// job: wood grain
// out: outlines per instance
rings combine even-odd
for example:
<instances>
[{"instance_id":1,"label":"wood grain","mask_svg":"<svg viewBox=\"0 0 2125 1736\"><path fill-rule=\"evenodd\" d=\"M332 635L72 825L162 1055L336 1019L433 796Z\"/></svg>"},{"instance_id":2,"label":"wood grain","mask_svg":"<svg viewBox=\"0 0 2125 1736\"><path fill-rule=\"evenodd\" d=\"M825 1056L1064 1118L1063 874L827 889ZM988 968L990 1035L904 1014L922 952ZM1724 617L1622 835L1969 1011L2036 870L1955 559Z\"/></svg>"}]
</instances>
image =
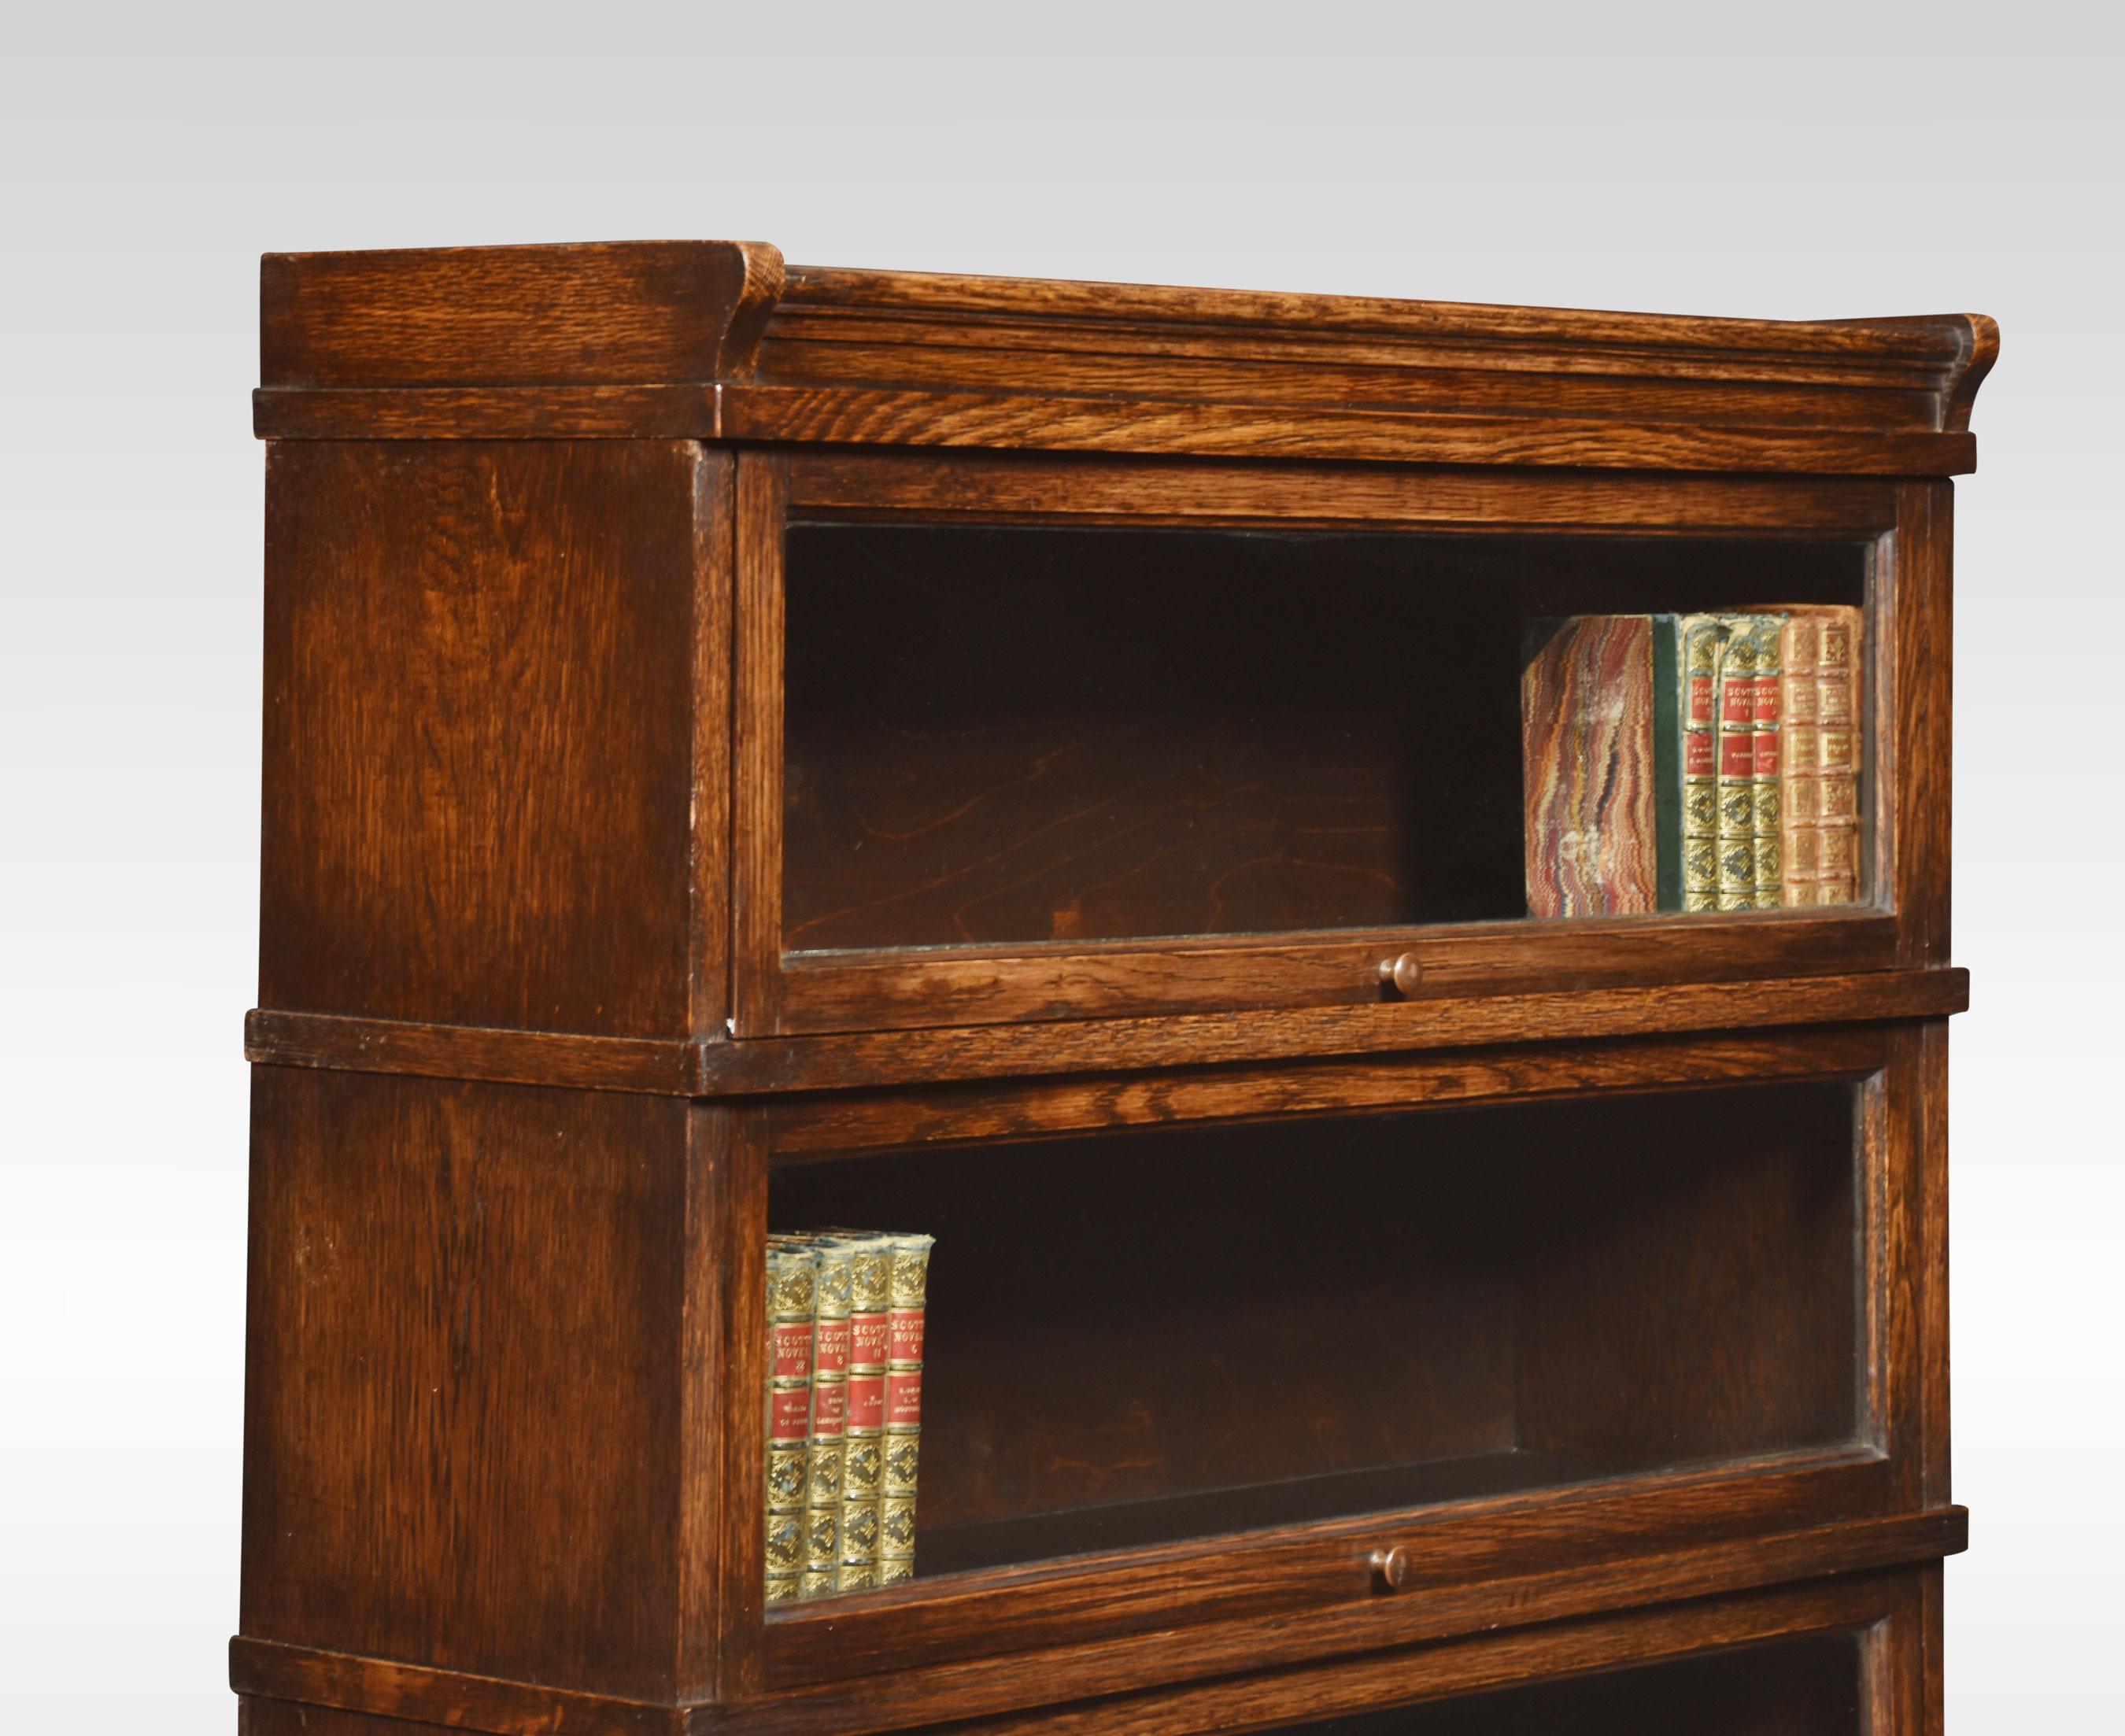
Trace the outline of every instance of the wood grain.
<instances>
[{"instance_id":1,"label":"wood grain","mask_svg":"<svg viewBox=\"0 0 2125 1736\"><path fill-rule=\"evenodd\" d=\"M789 506L795 516L841 519L906 516L921 522L1198 524L1574 529L1605 529L1636 535L1746 530L1827 538L1873 538L1894 528L1896 484L1873 478L1681 476L1424 467L1332 466L948 450L799 447L789 455Z\"/></svg>"},{"instance_id":2,"label":"wood grain","mask_svg":"<svg viewBox=\"0 0 2125 1736\"><path fill-rule=\"evenodd\" d=\"M264 255L261 270L261 375L266 388L483 385L634 385L742 378L750 372L766 320L783 286L783 263L777 250L763 243L707 241Z\"/></svg>"},{"instance_id":3,"label":"wood grain","mask_svg":"<svg viewBox=\"0 0 2125 1736\"><path fill-rule=\"evenodd\" d=\"M1128 1712L1143 1730L1171 1733L1232 1727L1243 1706L1259 1721L1342 1715L1373 1707L1803 1634L1892 1625L1915 1654L1924 1613L1908 1566L1964 1546L1965 1517L1959 1510L1699 1549L1585 1573L1508 1578L1434 1597L1378 1598L1352 1615L1294 1625L1288 1617L1237 1623L1176 1646L1171 1635L1105 1641L1052 1654L1049 1675L1031 1681L1016 1659L946 1665L686 1708L666 1728L702 1736L723 1729L829 1736L911 1728L943 1709L1039 1729L1067 1701L1128 1694L1095 1709L1103 1717ZM504 1736L635 1736L652 1726L639 1703L239 1638L231 1645L231 1680L239 1693L303 1704L391 1709L390 1716ZM1514 1625L1486 1633L1483 1609L1512 1611ZM1893 1736L1923 1736L1920 1726L1890 1725Z\"/></svg>"},{"instance_id":4,"label":"wood grain","mask_svg":"<svg viewBox=\"0 0 2125 1736\"><path fill-rule=\"evenodd\" d=\"M247 1055L256 1062L526 1083L588 1084L695 1096L860 1088L961 1080L1020 1078L1337 1056L1482 1047L1502 1043L1579 1042L1676 1032L1856 1023L1944 1016L1967 1008L1968 972L1952 969L1730 984L1685 985L1254 1014L1204 1014L742 1041L613 1045L556 1034L256 1010L247 1024Z\"/></svg>"},{"instance_id":5,"label":"wood grain","mask_svg":"<svg viewBox=\"0 0 2125 1736\"><path fill-rule=\"evenodd\" d=\"M1979 316L1816 322L1717 320L1316 296L784 267L776 251L761 243L683 242L267 256L262 263L262 430L281 437L427 437L686 435L707 439L944 445L1713 471L1940 474L1970 468L1969 406L1997 348L1997 327ZM718 383L728 393L614 399L601 392Z\"/></svg>"},{"instance_id":6,"label":"wood grain","mask_svg":"<svg viewBox=\"0 0 2125 1736\"><path fill-rule=\"evenodd\" d=\"M1597 469L1951 477L1976 468L1975 439L1965 433L1727 428L1669 422L1641 424L1515 416L1445 415L968 392L933 393L881 388L733 384L722 393L722 437L742 441L965 447L1415 463L1550 465Z\"/></svg>"},{"instance_id":7,"label":"wood grain","mask_svg":"<svg viewBox=\"0 0 2125 1736\"><path fill-rule=\"evenodd\" d=\"M263 1004L370 1016L642 1037L689 1032L690 831L697 506L705 459L687 444L359 444L275 447L268 460L264 801L259 995Z\"/></svg>"},{"instance_id":8,"label":"wood grain","mask_svg":"<svg viewBox=\"0 0 2125 1736\"><path fill-rule=\"evenodd\" d=\"M657 1099L267 1068L254 1074L242 1625L252 1637L643 1698L669 1698L676 1684L676 1588L683 1535L677 1497L682 1404L680 1301L686 1246L682 1104Z\"/></svg>"},{"instance_id":9,"label":"wood grain","mask_svg":"<svg viewBox=\"0 0 2125 1736\"><path fill-rule=\"evenodd\" d=\"M933 952L855 951L781 955L780 1029L790 1034L948 1023L992 1023L1204 1011L1364 1005L1398 1000L1415 1003L1555 990L1631 987L1684 979L1704 983L1868 973L1893 967L1896 942L1894 919L1856 906L1835 912L1497 923L1275 936L1203 936L1156 943L968 947ZM1383 985L1383 965L1402 958L1415 964L1417 981L1407 996Z\"/></svg>"},{"instance_id":10,"label":"wood grain","mask_svg":"<svg viewBox=\"0 0 2125 1736\"><path fill-rule=\"evenodd\" d=\"M1139 1691L1147 1730L1224 1729L1243 1706L1257 1723L1340 1713L1440 1692L1467 1691L1543 1673L1534 1660L1557 1645L1565 1657L1586 1655L1572 1644L1576 1619L1601 1611L1600 1625L1652 1630L1677 1623L1664 1656L1740 1640L1734 1615L1752 1602L1726 1595L1756 1586L1785 1586L1761 1597L1794 1625L1744 1630L1747 1640L1857 1624L1881 1616L1884 1589L1862 1576L1868 1569L1931 1559L1964 1546L1962 1519L1936 1516L1837 1528L1833 1533L1807 1534L1681 1550L1653 1561L1618 1561L1562 1574L1507 1578L1411 1597L1378 1597L1360 1608L1297 1621L1284 1616L1232 1623L1205 1635L1160 1634L1101 1642L1045 1654L1039 1682L1029 1682L1020 1659L983 1659L793 1691L727 1710L714 1726L822 1735L910 1728L945 1705L964 1716L998 1718L998 1728L1039 1729L1045 1719L1070 1719L1062 1702ZM1388 1649L1475 1632L1484 1608L1511 1610L1515 1625L1437 1653ZM1435 1672L1442 1654L1468 1671ZM1113 1715L1114 1702L1077 1714ZM1029 1701L1059 1708L1028 1713ZM1850 1576L1796 1585L1831 1574Z\"/></svg>"},{"instance_id":11,"label":"wood grain","mask_svg":"<svg viewBox=\"0 0 2125 1736\"><path fill-rule=\"evenodd\" d=\"M1033 1138L1070 1132L1275 1116L1362 1113L1422 1105L1512 1101L1545 1096L1802 1078L1861 1077L1882 1066L1887 1050L1880 1027L1831 1027L1778 1035L1651 1037L1604 1045L1462 1051L1444 1056L1410 1056L1133 1074L1077 1075L1048 1080L905 1088L895 1091L792 1095L775 1100L770 1108L775 1162L781 1164L848 1152L965 1141Z\"/></svg>"}]
</instances>

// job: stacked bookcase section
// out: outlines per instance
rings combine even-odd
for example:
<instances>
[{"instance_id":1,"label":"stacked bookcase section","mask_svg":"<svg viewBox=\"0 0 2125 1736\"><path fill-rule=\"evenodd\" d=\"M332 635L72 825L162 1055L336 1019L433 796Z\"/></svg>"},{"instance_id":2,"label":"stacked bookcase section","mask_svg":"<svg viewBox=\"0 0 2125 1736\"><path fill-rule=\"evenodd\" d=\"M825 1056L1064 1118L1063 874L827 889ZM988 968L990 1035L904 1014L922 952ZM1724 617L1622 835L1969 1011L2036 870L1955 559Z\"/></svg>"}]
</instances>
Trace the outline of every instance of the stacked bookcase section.
<instances>
[{"instance_id":1,"label":"stacked bookcase section","mask_svg":"<svg viewBox=\"0 0 2125 1736\"><path fill-rule=\"evenodd\" d=\"M786 269L771 247L673 243L268 257L265 269L266 815L255 1061L243 1610L231 1667L251 1734L532 1730L1647 1730L1914 1736L1940 1727L1942 1562L1966 1535L1948 1480L1945 1031L1968 991L1948 953L1949 478L1972 466L1968 412L1997 340L1977 318L1788 324Z\"/></svg>"}]
</instances>

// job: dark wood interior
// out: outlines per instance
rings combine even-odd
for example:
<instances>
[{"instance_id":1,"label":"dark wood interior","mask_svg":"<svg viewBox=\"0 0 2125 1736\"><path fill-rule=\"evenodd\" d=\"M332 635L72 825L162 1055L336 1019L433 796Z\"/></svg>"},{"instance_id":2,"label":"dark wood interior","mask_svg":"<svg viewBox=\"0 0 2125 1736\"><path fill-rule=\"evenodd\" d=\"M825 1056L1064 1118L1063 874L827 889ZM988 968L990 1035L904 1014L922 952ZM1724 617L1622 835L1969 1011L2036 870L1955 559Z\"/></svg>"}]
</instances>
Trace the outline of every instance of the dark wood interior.
<instances>
[{"instance_id":1,"label":"dark wood interior","mask_svg":"<svg viewBox=\"0 0 2125 1736\"><path fill-rule=\"evenodd\" d=\"M1557 1736L1567 1731L1573 1736L1863 1736L1862 1640L1855 1634L1828 1634L1675 1661L1283 1728L1298 1736Z\"/></svg>"},{"instance_id":2,"label":"dark wood interior","mask_svg":"<svg viewBox=\"0 0 2125 1736\"><path fill-rule=\"evenodd\" d=\"M1309 1118L915 1152L778 1170L770 1193L775 1225L916 1222L935 1233L918 1566L935 1574L1353 1514L1851 1441L1859 1428L1854 1088L1828 1083L1381 1116Z\"/></svg>"},{"instance_id":3,"label":"dark wood interior","mask_svg":"<svg viewBox=\"0 0 2125 1736\"><path fill-rule=\"evenodd\" d=\"M1522 637L1530 621L1580 613L1735 608L1755 600L1863 602L1865 555L1859 545L1783 539L1635 539L797 523L788 530L783 939L792 951L1234 934L1440 923L1524 916L1519 678Z\"/></svg>"}]
</instances>

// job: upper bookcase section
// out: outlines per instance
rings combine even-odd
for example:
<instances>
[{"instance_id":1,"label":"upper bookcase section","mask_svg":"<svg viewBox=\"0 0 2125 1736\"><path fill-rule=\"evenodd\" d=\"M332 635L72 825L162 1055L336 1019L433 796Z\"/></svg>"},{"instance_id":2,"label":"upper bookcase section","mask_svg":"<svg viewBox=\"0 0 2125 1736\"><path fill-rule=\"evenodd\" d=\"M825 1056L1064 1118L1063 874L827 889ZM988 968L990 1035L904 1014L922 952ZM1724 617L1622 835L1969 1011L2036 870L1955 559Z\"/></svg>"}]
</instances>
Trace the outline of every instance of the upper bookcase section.
<instances>
[{"instance_id":1,"label":"upper bookcase section","mask_svg":"<svg viewBox=\"0 0 2125 1736\"><path fill-rule=\"evenodd\" d=\"M1939 476L1972 469L1972 401L1997 350L1997 327L1981 315L1782 322L794 266L761 242L671 242L265 256L258 434L267 438L655 437L1682 471Z\"/></svg>"}]
</instances>

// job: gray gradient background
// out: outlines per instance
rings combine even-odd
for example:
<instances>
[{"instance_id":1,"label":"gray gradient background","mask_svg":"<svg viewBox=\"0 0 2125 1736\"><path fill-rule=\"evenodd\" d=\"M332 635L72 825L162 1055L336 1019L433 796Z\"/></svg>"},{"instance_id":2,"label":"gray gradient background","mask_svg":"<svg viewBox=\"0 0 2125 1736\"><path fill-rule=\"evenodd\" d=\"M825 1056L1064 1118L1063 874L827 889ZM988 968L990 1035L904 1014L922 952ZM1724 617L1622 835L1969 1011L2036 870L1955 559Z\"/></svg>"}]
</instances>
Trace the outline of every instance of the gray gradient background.
<instances>
[{"instance_id":1,"label":"gray gradient background","mask_svg":"<svg viewBox=\"0 0 2125 1736\"><path fill-rule=\"evenodd\" d=\"M1956 1492L1974 1508L1974 1551L1948 1567L1950 1729L2116 1729L2120 1400L2120 731L2117 632L2121 35L2047 23L2045 8L1708 9L1473 29L1416 11L886 7L744 28L705 3L671 9L195 8L85 28L0 26L0 1724L22 1729L230 1730L223 1645L236 1613L246 1099L238 1022L254 989L262 460L247 429L261 250L641 237L758 237L803 261L1783 317L1983 310L2004 325L2004 354L1976 413L1982 470L1959 487L1956 952L1977 985L1953 1043Z\"/></svg>"}]
</instances>

